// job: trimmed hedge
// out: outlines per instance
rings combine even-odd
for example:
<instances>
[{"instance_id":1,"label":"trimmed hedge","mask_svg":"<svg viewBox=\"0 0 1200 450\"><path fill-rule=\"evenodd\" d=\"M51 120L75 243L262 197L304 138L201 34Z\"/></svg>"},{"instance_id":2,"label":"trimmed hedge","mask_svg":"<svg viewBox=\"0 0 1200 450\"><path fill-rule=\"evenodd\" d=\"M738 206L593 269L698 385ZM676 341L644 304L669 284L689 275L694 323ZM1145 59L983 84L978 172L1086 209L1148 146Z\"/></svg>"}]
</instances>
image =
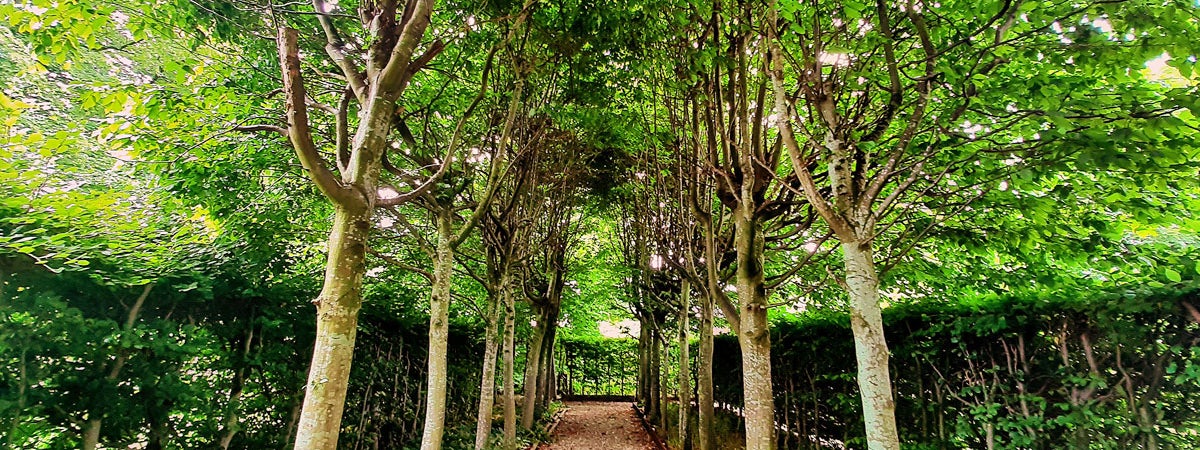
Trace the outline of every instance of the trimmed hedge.
<instances>
[{"instance_id":1,"label":"trimmed hedge","mask_svg":"<svg viewBox=\"0 0 1200 450\"><path fill-rule=\"evenodd\" d=\"M1005 298L962 304L905 304L886 309L884 315L889 345L892 351L891 370L897 402L897 418L906 448L1200 448L1200 327L1187 308L1200 308L1200 289L1193 286L1155 291L1133 291L1090 298L1025 299ZM854 348L847 314L818 313L777 322L773 325L772 352L777 417L781 448L815 448L840 443L850 448L864 448L864 432L855 373ZM735 336L717 337L715 373L717 402L741 405L740 354Z\"/></svg>"},{"instance_id":2,"label":"trimmed hedge","mask_svg":"<svg viewBox=\"0 0 1200 450\"><path fill-rule=\"evenodd\" d=\"M366 316L360 326L339 444L340 448L414 449L419 447L423 432L428 352L428 323L423 320L393 321ZM480 324L451 321L449 337L449 370L445 436L443 446L452 449L473 447L475 418L479 399L480 367L482 363L484 330Z\"/></svg>"},{"instance_id":3,"label":"trimmed hedge","mask_svg":"<svg viewBox=\"0 0 1200 450\"><path fill-rule=\"evenodd\" d=\"M639 364L638 355L638 341L634 339L616 339L597 337L566 337L560 336L556 343L559 347L556 352L559 382L559 394L566 396L604 396L608 395L633 396L636 390Z\"/></svg>"}]
</instances>

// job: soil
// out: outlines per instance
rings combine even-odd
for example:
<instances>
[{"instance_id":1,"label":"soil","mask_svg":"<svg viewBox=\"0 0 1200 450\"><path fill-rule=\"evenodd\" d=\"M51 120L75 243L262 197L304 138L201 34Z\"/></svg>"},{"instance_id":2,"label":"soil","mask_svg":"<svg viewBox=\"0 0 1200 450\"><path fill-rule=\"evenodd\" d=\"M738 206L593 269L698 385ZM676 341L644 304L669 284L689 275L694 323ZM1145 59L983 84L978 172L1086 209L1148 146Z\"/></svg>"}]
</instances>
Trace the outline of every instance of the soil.
<instances>
[{"instance_id":1,"label":"soil","mask_svg":"<svg viewBox=\"0 0 1200 450\"><path fill-rule=\"evenodd\" d=\"M626 402L566 402L568 409L553 433L552 443L539 445L539 450L655 450L655 445L642 426L631 405Z\"/></svg>"}]
</instances>

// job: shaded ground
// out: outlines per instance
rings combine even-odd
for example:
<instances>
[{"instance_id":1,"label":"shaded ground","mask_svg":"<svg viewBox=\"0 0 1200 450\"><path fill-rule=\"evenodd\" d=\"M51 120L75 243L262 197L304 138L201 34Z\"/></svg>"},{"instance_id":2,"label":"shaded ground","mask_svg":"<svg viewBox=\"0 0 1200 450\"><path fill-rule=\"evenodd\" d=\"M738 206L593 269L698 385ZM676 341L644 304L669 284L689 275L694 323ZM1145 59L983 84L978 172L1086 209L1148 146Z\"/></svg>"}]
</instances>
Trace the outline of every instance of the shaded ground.
<instances>
[{"instance_id":1,"label":"shaded ground","mask_svg":"<svg viewBox=\"0 0 1200 450\"><path fill-rule=\"evenodd\" d=\"M568 409L552 436L552 443L540 445L539 450L651 450L655 449L653 442L644 429L629 403L625 402L566 402Z\"/></svg>"}]
</instances>

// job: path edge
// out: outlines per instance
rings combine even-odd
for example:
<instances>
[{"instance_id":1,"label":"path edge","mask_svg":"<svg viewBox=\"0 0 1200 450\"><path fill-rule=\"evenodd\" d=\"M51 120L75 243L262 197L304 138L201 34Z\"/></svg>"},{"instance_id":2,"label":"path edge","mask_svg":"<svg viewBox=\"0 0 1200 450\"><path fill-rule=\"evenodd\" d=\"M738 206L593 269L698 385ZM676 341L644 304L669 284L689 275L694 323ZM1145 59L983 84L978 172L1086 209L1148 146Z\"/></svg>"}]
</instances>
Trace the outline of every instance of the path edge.
<instances>
[{"instance_id":1,"label":"path edge","mask_svg":"<svg viewBox=\"0 0 1200 450\"><path fill-rule=\"evenodd\" d=\"M658 434L655 427L647 421L645 415L642 410L638 407L637 403L632 403L631 405L635 412L644 429L650 436L655 446L656 450L670 450L670 449L661 438Z\"/></svg>"},{"instance_id":2,"label":"path edge","mask_svg":"<svg viewBox=\"0 0 1200 450\"><path fill-rule=\"evenodd\" d=\"M563 403L561 407L557 410L546 428L546 433L547 439L552 438L553 434L557 427L561 422L566 413L570 408ZM544 444L548 444L550 442L534 441L523 450L535 450L539 448Z\"/></svg>"}]
</instances>

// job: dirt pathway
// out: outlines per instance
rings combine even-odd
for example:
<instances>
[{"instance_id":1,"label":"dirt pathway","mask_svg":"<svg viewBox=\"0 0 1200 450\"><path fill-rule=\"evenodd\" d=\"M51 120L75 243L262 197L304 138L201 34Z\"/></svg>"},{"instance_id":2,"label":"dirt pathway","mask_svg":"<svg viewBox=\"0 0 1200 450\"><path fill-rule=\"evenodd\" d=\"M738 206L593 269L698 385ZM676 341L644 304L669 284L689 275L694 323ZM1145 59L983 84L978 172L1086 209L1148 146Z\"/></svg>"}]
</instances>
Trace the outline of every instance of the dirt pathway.
<instances>
[{"instance_id":1,"label":"dirt pathway","mask_svg":"<svg viewBox=\"0 0 1200 450\"><path fill-rule=\"evenodd\" d=\"M566 402L568 409L552 436L552 443L540 445L539 450L655 450L653 442L644 429L629 403L621 402Z\"/></svg>"}]
</instances>

